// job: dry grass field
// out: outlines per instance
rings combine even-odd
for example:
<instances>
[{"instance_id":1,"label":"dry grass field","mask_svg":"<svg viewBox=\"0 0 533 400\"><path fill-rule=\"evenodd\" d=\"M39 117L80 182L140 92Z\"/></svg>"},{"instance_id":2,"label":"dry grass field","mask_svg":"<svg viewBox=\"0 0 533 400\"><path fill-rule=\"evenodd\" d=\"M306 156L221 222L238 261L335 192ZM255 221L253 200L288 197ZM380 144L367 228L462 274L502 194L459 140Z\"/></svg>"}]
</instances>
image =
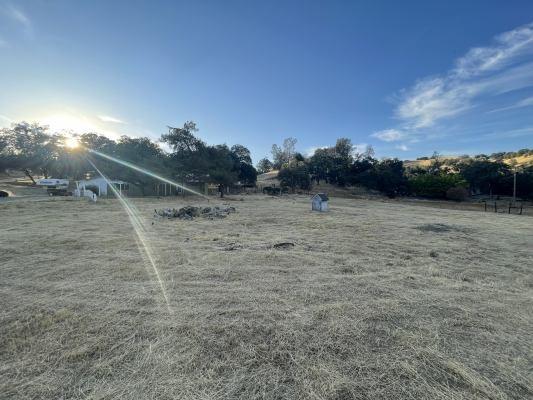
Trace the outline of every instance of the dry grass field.
<instances>
[{"instance_id":1,"label":"dry grass field","mask_svg":"<svg viewBox=\"0 0 533 400\"><path fill-rule=\"evenodd\" d=\"M221 220L196 219L192 221L153 219L153 208L207 203L191 199L132 199L146 225L146 236L168 296L168 309L152 266L141 257L132 227L118 200L102 200L95 204L66 198L34 200L28 199L0 203L0 398L5 399L522 399L533 399L533 240L532 217L420 207L411 204L333 198L328 213L312 213L306 196L275 198L253 195L231 203L238 211ZM294 246L273 247L279 242L292 242Z\"/></svg>"}]
</instances>

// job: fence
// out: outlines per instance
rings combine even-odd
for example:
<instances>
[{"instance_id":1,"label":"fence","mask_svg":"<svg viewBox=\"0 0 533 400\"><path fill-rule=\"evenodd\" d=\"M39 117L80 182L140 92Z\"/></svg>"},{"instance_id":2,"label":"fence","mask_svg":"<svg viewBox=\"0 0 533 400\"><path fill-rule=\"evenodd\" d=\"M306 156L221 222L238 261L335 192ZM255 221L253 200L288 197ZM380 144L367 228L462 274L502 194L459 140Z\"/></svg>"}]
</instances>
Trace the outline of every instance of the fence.
<instances>
[{"instance_id":1,"label":"fence","mask_svg":"<svg viewBox=\"0 0 533 400\"><path fill-rule=\"evenodd\" d=\"M524 214L524 210L528 208L524 206L523 201L515 202L510 201L504 203L496 201L491 202L484 200L484 212L492 211L496 213L502 213L522 215Z\"/></svg>"}]
</instances>

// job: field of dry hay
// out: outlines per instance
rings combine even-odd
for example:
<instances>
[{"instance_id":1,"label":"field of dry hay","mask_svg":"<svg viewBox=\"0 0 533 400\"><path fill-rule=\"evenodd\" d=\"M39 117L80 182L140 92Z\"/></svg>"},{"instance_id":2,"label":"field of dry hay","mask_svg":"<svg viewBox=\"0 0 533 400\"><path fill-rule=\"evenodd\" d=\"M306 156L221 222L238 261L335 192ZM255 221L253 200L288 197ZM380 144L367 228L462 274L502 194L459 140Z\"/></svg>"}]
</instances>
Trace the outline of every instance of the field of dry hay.
<instances>
[{"instance_id":1,"label":"field of dry hay","mask_svg":"<svg viewBox=\"0 0 533 400\"><path fill-rule=\"evenodd\" d=\"M193 221L153 219L153 209L206 202L170 199L132 199L146 223L146 234L170 302L168 311L153 269L140 258L133 230L118 200L103 200L95 204L70 199L24 200L0 203L0 299L0 397L11 399L89 398L94 399L476 399L524 399L533 397L533 279L532 218L522 216L437 209L410 205L348 199L332 199L330 213L311 213L308 197L270 198L257 195L231 202L238 212L218 221L199 218ZM272 247L279 242L292 242L294 246Z\"/></svg>"}]
</instances>

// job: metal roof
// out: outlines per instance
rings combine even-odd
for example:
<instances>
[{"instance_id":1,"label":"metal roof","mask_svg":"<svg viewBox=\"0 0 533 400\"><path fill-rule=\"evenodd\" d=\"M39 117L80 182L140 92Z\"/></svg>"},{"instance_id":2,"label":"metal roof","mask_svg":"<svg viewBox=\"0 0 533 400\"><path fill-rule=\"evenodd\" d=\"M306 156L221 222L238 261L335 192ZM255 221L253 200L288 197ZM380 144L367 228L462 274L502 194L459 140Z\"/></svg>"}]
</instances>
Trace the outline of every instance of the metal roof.
<instances>
[{"instance_id":1,"label":"metal roof","mask_svg":"<svg viewBox=\"0 0 533 400\"><path fill-rule=\"evenodd\" d=\"M321 201L327 201L329 200L328 196L324 193L317 193L317 195L316 193L314 197L313 195L313 198L317 196L320 197Z\"/></svg>"}]
</instances>

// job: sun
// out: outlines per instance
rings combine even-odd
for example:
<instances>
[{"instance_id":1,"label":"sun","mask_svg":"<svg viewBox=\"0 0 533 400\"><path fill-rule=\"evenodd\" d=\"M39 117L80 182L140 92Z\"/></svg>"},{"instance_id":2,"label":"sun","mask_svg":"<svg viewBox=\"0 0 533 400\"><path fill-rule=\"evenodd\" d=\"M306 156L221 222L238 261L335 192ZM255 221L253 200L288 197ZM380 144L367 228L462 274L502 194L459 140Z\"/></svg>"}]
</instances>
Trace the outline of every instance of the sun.
<instances>
[{"instance_id":1,"label":"sun","mask_svg":"<svg viewBox=\"0 0 533 400\"><path fill-rule=\"evenodd\" d=\"M64 142L65 146L70 149L75 149L79 147L79 141L74 137L67 137Z\"/></svg>"}]
</instances>

